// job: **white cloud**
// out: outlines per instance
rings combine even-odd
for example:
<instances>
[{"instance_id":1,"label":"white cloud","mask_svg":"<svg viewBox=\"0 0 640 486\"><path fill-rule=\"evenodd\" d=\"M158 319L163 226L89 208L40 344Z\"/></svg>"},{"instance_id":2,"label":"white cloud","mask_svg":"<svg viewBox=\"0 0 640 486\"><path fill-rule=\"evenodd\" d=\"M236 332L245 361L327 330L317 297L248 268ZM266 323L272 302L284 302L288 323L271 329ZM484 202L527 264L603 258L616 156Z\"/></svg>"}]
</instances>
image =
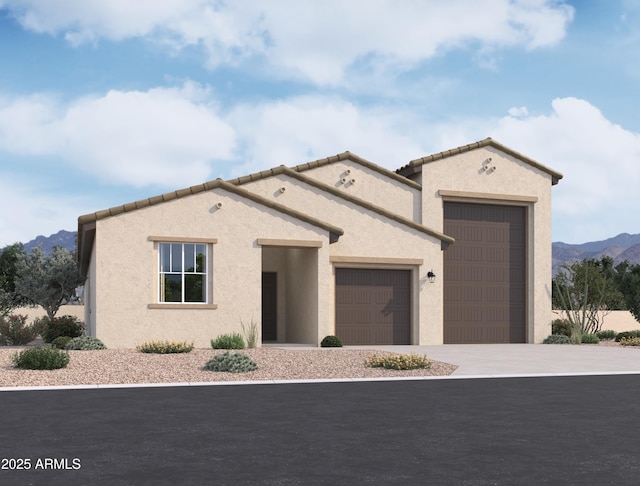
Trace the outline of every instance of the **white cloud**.
<instances>
[{"instance_id":1,"label":"white cloud","mask_svg":"<svg viewBox=\"0 0 640 486\"><path fill-rule=\"evenodd\" d=\"M243 160L246 164L234 168L238 175L280 165L294 165L329 156L348 150L381 165L394 170L422 153L422 148L405 130L410 124L411 114L399 112L397 108L387 110L383 108L366 109L339 98L306 96L255 105L245 105L237 107L229 118L236 128L244 146Z\"/></svg>"},{"instance_id":2,"label":"white cloud","mask_svg":"<svg viewBox=\"0 0 640 486\"><path fill-rule=\"evenodd\" d=\"M207 102L209 95L196 85L187 83L181 88L158 88L147 91L111 91L103 96L88 97L66 104L42 95L15 99L0 99L0 149L20 155L40 155L64 160L76 168L94 175L101 180L138 186L155 185L172 188L202 182L211 176L214 161L229 159L233 156L235 141L234 131L217 113L216 107Z\"/></svg>"},{"instance_id":3,"label":"white cloud","mask_svg":"<svg viewBox=\"0 0 640 486\"><path fill-rule=\"evenodd\" d=\"M490 136L502 143L562 173L564 177L553 190L554 226L554 238L577 243L607 238L622 232L637 233L640 229L637 224L637 212L640 205L640 195L637 189L640 185L640 134L629 131L607 119L597 107L582 99L560 98L552 101L550 114L530 115L525 107L510 110L509 116L497 119L468 119L440 125L430 130L439 146L438 150L450 148Z\"/></svg>"},{"instance_id":4,"label":"white cloud","mask_svg":"<svg viewBox=\"0 0 640 486\"><path fill-rule=\"evenodd\" d=\"M362 61L392 72L407 70L443 51L457 47L476 46L482 53L504 47L520 47L532 49L554 45L563 38L574 13L573 7L555 0L492 0L409 1L371 0L367 2L336 0L300 0L293 5L285 0L229 2L223 3L210 0L109 0L61 0L53 3L36 0L0 0L25 28L41 33L64 34L67 40L75 45L104 38L115 41L132 37L144 37L156 42L163 42L177 49L186 46L201 46L206 53L208 66L214 68L221 64L235 64L248 57L265 56L269 68L280 76L299 77L323 85L342 84L350 66Z\"/></svg>"},{"instance_id":5,"label":"white cloud","mask_svg":"<svg viewBox=\"0 0 640 486\"><path fill-rule=\"evenodd\" d=\"M512 117L517 118L524 117L528 115L528 110L526 107L522 106L523 107L513 107L508 110L508 114Z\"/></svg>"}]
</instances>

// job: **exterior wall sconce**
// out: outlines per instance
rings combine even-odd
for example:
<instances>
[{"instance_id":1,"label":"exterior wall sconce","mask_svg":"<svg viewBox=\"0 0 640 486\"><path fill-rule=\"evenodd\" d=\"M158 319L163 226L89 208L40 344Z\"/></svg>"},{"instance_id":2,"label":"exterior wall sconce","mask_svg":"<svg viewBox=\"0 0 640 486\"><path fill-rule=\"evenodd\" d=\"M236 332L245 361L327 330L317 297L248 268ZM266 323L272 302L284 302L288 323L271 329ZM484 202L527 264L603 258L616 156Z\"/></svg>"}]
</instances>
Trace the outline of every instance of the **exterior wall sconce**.
<instances>
[{"instance_id":1,"label":"exterior wall sconce","mask_svg":"<svg viewBox=\"0 0 640 486\"><path fill-rule=\"evenodd\" d=\"M432 269L427 274L428 281L431 283L434 283L436 278L436 276Z\"/></svg>"}]
</instances>

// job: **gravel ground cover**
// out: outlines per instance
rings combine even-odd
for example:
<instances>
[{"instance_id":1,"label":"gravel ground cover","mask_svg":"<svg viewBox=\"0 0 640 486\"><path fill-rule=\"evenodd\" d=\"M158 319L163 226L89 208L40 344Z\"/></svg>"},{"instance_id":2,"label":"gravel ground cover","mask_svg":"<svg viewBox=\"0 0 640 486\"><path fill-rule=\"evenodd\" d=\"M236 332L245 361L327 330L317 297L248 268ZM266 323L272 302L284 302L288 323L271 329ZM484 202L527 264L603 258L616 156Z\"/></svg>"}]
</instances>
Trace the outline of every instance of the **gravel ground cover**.
<instances>
[{"instance_id":1,"label":"gravel ground cover","mask_svg":"<svg viewBox=\"0 0 640 486\"><path fill-rule=\"evenodd\" d=\"M70 361L68 367L57 370L23 370L15 368L10 357L24 347L0 347L0 387L117 384L232 381L367 378L450 375L458 366L432 360L432 368L402 371L365 367L365 361L374 351L360 349L356 350L343 348L305 350L268 348L251 349L239 351L251 357L258 364L258 370L245 373L214 372L203 370L204 364L216 354L222 354L224 350L195 349L189 353L179 354L148 354L130 349L113 349L90 351L69 351Z\"/></svg>"}]
</instances>

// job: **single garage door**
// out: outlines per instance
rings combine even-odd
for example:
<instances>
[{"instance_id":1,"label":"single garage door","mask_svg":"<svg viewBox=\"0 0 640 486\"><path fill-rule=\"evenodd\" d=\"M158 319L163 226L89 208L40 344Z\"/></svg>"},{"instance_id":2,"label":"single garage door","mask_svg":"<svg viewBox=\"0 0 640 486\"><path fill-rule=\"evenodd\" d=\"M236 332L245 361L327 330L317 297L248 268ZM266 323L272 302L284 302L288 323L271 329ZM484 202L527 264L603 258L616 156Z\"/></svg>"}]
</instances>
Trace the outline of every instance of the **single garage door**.
<instances>
[{"instance_id":1,"label":"single garage door","mask_svg":"<svg viewBox=\"0 0 640 486\"><path fill-rule=\"evenodd\" d=\"M444 233L455 238L456 242L444 252L444 343L522 343L526 341L526 229L525 225L526 211L525 207L444 202Z\"/></svg>"},{"instance_id":2,"label":"single garage door","mask_svg":"<svg viewBox=\"0 0 640 486\"><path fill-rule=\"evenodd\" d=\"M344 344L353 345L384 344L410 344L411 274L410 270L360 269L336 268L336 335L341 338Z\"/></svg>"}]
</instances>

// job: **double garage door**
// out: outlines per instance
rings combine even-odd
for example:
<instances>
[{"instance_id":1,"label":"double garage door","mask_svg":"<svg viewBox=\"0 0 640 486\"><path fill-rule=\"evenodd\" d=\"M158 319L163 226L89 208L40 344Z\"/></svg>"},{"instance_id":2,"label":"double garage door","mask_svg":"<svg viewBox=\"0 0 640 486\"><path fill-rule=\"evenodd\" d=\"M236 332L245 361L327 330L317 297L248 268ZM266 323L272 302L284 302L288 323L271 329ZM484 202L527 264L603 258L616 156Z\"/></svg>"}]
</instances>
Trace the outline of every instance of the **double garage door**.
<instances>
[{"instance_id":1,"label":"double garage door","mask_svg":"<svg viewBox=\"0 0 640 486\"><path fill-rule=\"evenodd\" d=\"M335 272L336 280L336 334L346 345L393 344L410 344L411 298L411 271L405 270L337 268Z\"/></svg>"},{"instance_id":2,"label":"double garage door","mask_svg":"<svg viewBox=\"0 0 640 486\"><path fill-rule=\"evenodd\" d=\"M526 339L526 213L525 207L444 202L444 233L455 238L456 242L444 252L444 343L524 343Z\"/></svg>"}]
</instances>

